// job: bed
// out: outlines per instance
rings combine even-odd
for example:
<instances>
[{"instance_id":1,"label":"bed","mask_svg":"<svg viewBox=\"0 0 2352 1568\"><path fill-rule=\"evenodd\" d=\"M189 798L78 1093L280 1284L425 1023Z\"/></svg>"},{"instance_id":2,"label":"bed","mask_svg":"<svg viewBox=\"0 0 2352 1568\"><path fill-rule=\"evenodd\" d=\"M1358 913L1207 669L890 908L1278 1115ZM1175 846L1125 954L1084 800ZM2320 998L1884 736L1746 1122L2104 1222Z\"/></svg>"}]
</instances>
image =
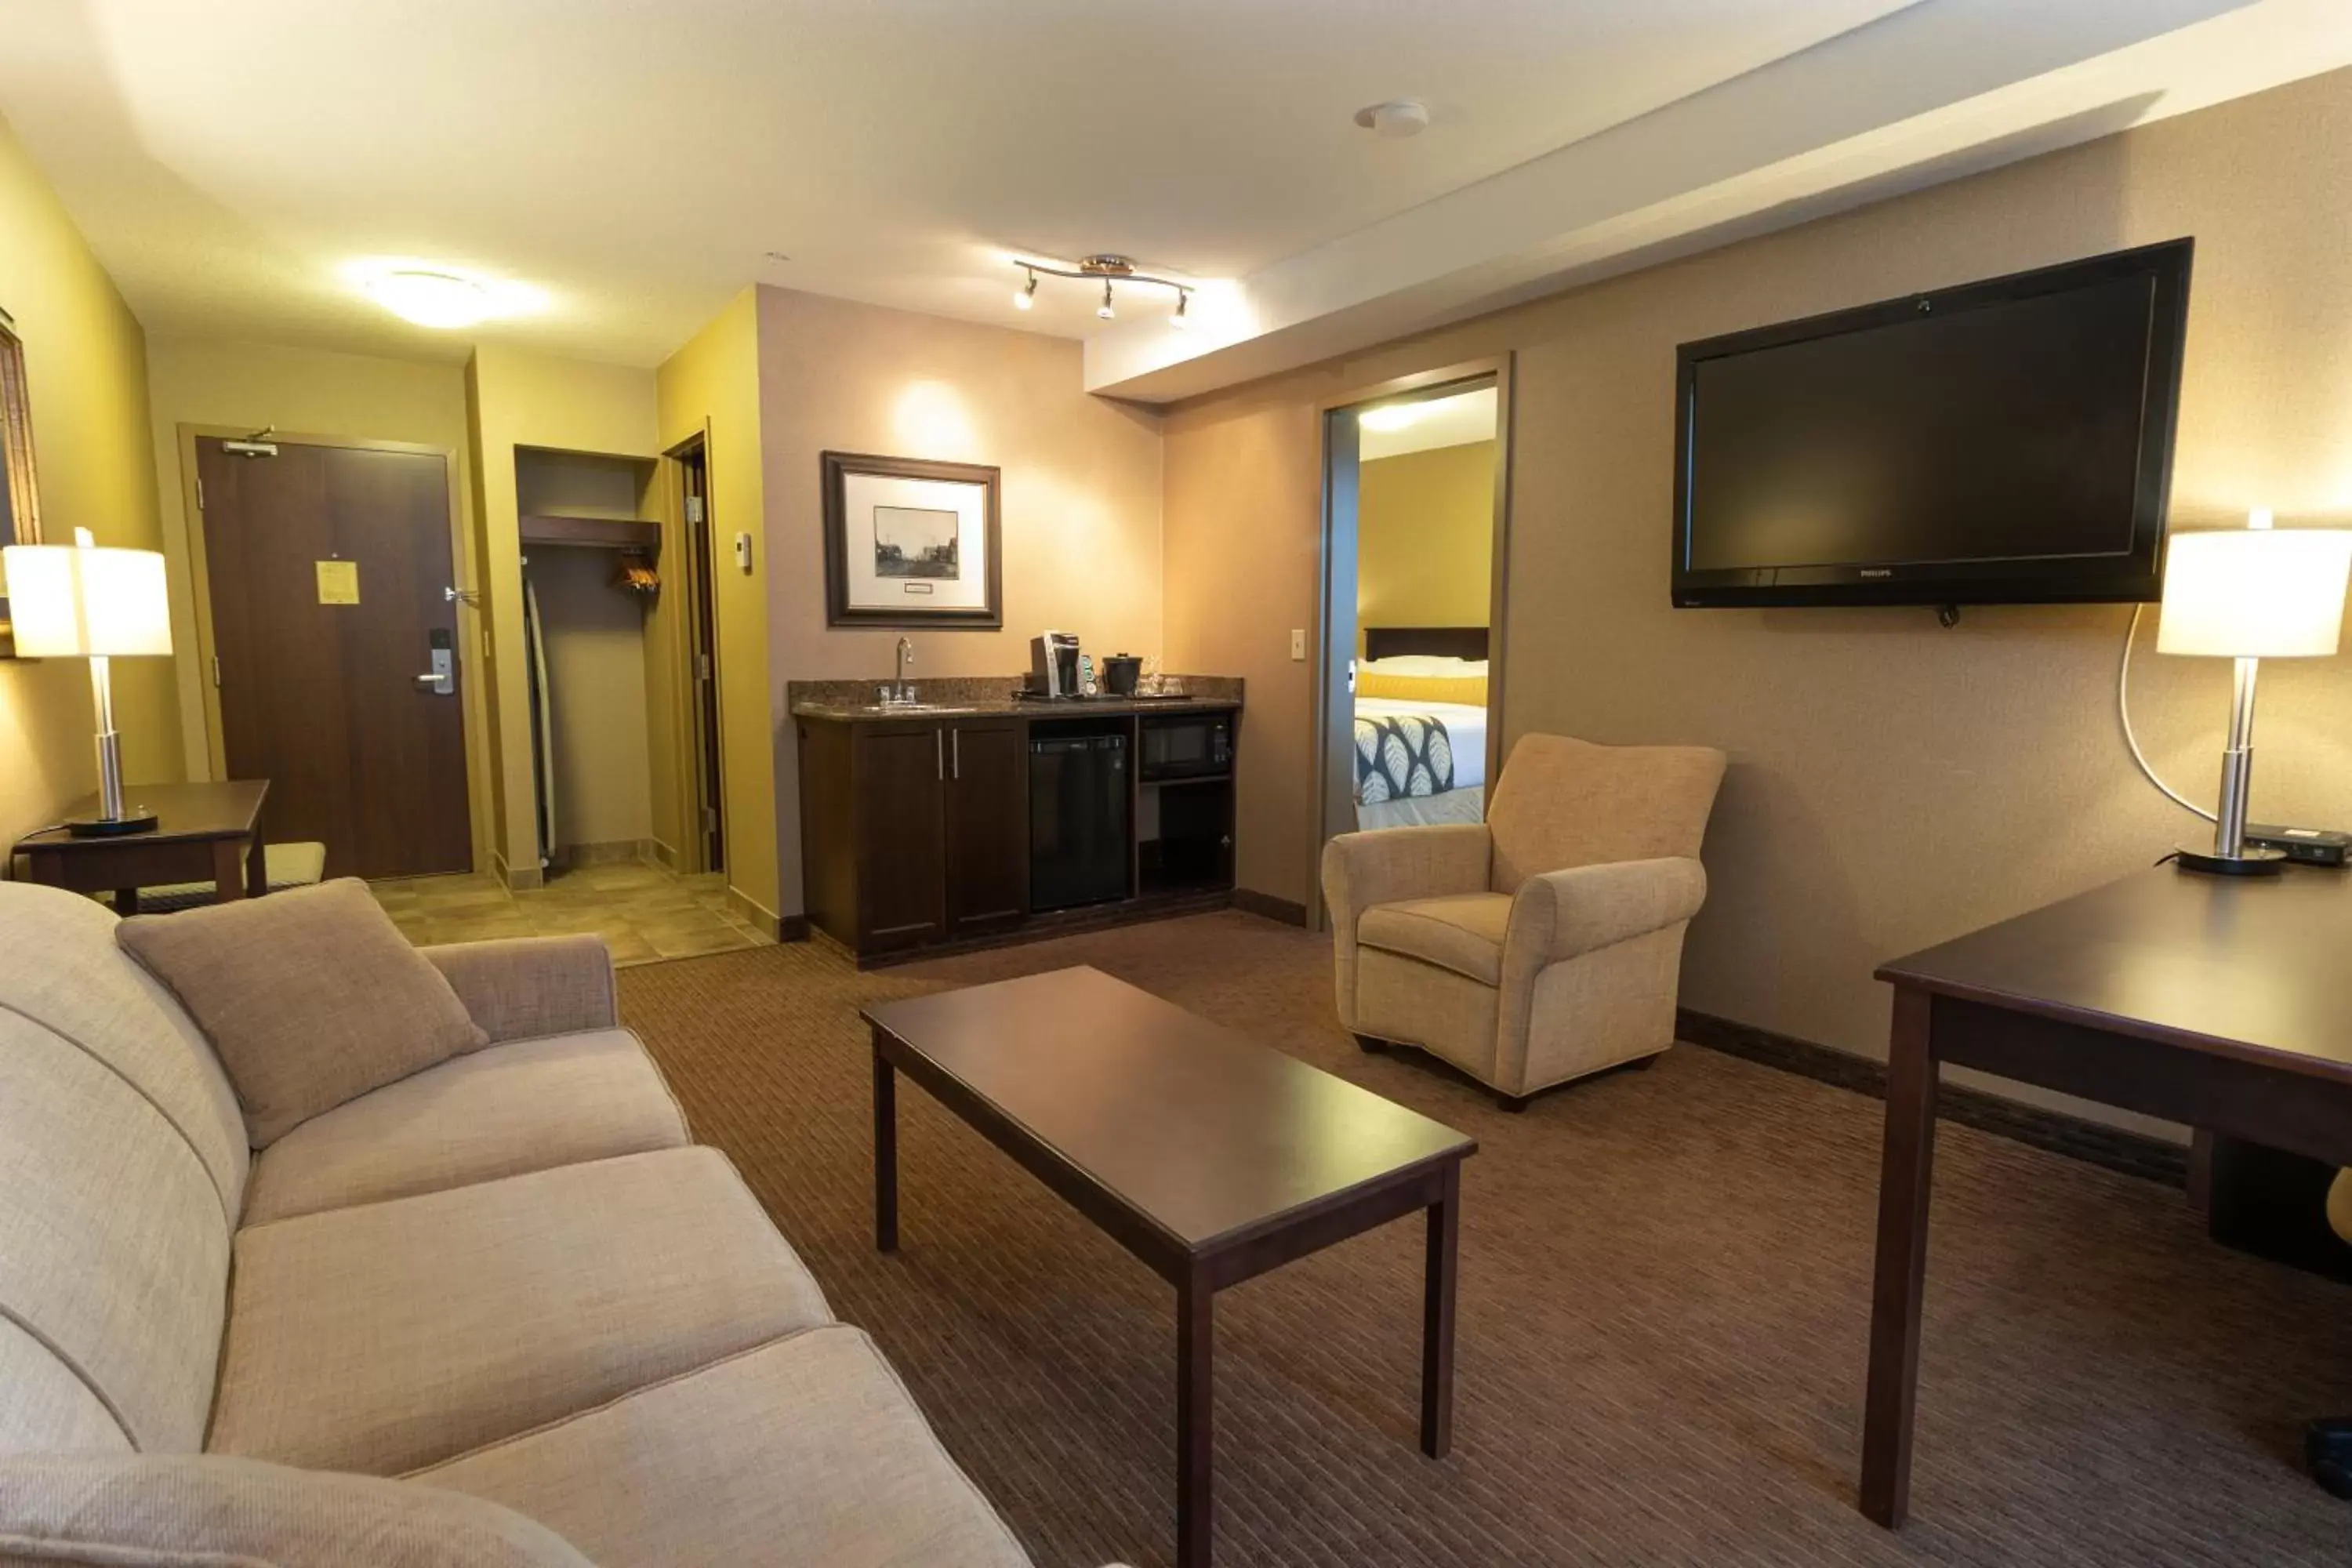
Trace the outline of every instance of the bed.
<instances>
[{"instance_id":1,"label":"bed","mask_svg":"<svg viewBox=\"0 0 2352 1568\"><path fill-rule=\"evenodd\" d=\"M1370 627L1366 630L1366 661L1358 667L1354 707L1357 826L1364 829L1475 822L1483 820L1486 740L1486 627Z\"/></svg>"}]
</instances>

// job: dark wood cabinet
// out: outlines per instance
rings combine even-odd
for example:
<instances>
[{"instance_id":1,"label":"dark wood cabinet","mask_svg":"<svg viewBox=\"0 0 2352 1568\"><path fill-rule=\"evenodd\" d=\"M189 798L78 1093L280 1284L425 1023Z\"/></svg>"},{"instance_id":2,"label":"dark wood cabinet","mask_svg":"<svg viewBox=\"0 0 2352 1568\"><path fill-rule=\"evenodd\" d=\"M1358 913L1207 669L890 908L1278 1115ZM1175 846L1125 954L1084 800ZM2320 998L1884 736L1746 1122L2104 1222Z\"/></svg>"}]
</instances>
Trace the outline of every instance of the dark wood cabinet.
<instances>
[{"instance_id":1,"label":"dark wood cabinet","mask_svg":"<svg viewBox=\"0 0 2352 1568\"><path fill-rule=\"evenodd\" d=\"M953 947L986 945L1019 933L1070 930L1217 906L1231 896L1233 803L1231 776L1130 784L1131 879L1127 898L1040 914L1032 913L1031 714L940 717L797 717L803 891L809 924L837 941L866 965ZM1148 830L1135 822L1142 795L1150 795ZM1128 719L1129 752L1137 733Z\"/></svg>"},{"instance_id":2,"label":"dark wood cabinet","mask_svg":"<svg viewBox=\"0 0 2352 1568\"><path fill-rule=\"evenodd\" d=\"M856 798L857 935L860 952L884 952L937 942L946 931L945 739L938 723L879 723L856 726L852 749L854 786Z\"/></svg>"},{"instance_id":3,"label":"dark wood cabinet","mask_svg":"<svg viewBox=\"0 0 2352 1568\"><path fill-rule=\"evenodd\" d=\"M947 725L948 765L943 812L947 920L950 936L972 936L1015 927L1027 917L1029 885L1027 724L1020 719L961 721Z\"/></svg>"}]
</instances>

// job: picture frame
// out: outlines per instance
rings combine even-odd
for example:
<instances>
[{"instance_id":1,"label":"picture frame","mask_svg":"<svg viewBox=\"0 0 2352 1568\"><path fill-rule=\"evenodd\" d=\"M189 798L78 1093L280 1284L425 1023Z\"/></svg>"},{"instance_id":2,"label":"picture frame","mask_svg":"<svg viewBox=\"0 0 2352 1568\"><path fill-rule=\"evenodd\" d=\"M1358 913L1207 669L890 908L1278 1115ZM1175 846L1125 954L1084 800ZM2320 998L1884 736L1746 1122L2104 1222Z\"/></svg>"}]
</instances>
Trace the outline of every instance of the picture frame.
<instances>
[{"instance_id":1,"label":"picture frame","mask_svg":"<svg viewBox=\"0 0 2352 1568\"><path fill-rule=\"evenodd\" d=\"M824 450L820 456L825 555L828 626L996 629L1002 628L1001 468L990 466Z\"/></svg>"},{"instance_id":2,"label":"picture frame","mask_svg":"<svg viewBox=\"0 0 2352 1568\"><path fill-rule=\"evenodd\" d=\"M22 342L7 311L0 309L0 545L39 543L42 538L27 382ZM10 657L15 651L4 576L0 576L0 657Z\"/></svg>"}]
</instances>

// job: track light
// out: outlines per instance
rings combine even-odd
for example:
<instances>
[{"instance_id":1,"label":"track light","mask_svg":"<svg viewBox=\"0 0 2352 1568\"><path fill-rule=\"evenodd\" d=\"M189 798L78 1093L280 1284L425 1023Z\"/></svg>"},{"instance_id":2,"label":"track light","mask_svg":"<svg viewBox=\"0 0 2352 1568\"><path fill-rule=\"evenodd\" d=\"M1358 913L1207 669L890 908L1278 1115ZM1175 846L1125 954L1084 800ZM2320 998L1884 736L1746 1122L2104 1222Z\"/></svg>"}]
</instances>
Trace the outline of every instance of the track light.
<instances>
[{"instance_id":1,"label":"track light","mask_svg":"<svg viewBox=\"0 0 2352 1568\"><path fill-rule=\"evenodd\" d=\"M1177 331L1188 331L1191 325L1188 314L1190 290L1179 289L1177 305L1171 319L1171 326Z\"/></svg>"},{"instance_id":2,"label":"track light","mask_svg":"<svg viewBox=\"0 0 2352 1568\"><path fill-rule=\"evenodd\" d=\"M1179 331L1190 329L1189 300L1192 286L1170 278L1150 275L1138 270L1130 258L1105 253L1084 257L1074 266L1016 256L1010 258L1011 264L1025 275L1025 282L1014 290L1013 304L1018 310L1033 310L1041 275L1102 283L1102 297L1096 314L1107 322L1116 319L1115 281L1168 289L1178 296L1171 322Z\"/></svg>"},{"instance_id":3,"label":"track light","mask_svg":"<svg viewBox=\"0 0 2352 1568\"><path fill-rule=\"evenodd\" d=\"M1025 286L1014 293L1013 301L1016 308L1023 310L1032 310L1038 286L1038 279L1034 271L1030 271Z\"/></svg>"},{"instance_id":4,"label":"track light","mask_svg":"<svg viewBox=\"0 0 2352 1568\"><path fill-rule=\"evenodd\" d=\"M1109 280L1105 279L1102 302L1096 312L1098 318L1107 321L1115 319L1116 315L1113 300L1112 286Z\"/></svg>"}]
</instances>

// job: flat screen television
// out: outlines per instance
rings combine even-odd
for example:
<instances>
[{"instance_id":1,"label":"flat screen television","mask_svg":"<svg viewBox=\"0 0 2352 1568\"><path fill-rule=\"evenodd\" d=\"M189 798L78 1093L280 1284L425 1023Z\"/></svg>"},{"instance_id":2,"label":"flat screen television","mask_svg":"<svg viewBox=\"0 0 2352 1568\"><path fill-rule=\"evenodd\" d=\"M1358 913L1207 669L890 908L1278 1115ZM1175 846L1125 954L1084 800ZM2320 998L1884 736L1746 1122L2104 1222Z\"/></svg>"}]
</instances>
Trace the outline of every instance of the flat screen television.
<instances>
[{"instance_id":1,"label":"flat screen television","mask_svg":"<svg viewBox=\"0 0 2352 1568\"><path fill-rule=\"evenodd\" d=\"M1679 346L1673 593L1675 606L1960 604L2156 601L2158 595L2193 243L2184 239Z\"/></svg>"}]
</instances>

